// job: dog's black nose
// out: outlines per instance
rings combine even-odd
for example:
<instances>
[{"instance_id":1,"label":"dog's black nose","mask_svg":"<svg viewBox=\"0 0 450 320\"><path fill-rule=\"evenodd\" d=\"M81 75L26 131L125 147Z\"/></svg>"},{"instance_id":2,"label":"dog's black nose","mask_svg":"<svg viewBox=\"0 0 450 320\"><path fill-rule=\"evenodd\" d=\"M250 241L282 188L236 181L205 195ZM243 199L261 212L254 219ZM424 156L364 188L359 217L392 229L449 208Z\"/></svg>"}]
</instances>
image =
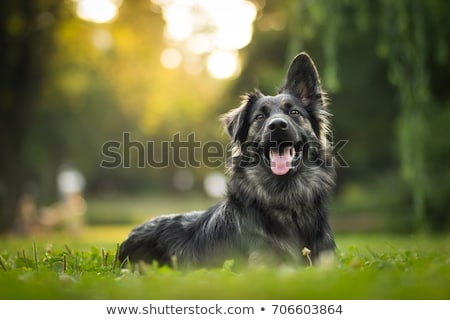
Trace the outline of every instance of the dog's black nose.
<instances>
[{"instance_id":1,"label":"dog's black nose","mask_svg":"<svg viewBox=\"0 0 450 320\"><path fill-rule=\"evenodd\" d=\"M284 130L286 130L288 127L288 123L285 119L281 118L276 118L274 119L273 119L269 122L268 127L269 131Z\"/></svg>"}]
</instances>

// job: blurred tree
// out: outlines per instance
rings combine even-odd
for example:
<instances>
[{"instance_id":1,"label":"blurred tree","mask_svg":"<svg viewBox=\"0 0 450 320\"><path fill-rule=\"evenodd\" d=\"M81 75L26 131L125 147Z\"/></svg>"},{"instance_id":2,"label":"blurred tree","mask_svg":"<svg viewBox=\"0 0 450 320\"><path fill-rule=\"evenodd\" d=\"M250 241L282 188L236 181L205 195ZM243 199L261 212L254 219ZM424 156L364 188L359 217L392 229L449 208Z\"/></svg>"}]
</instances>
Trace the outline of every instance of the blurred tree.
<instances>
[{"instance_id":1,"label":"blurred tree","mask_svg":"<svg viewBox=\"0 0 450 320\"><path fill-rule=\"evenodd\" d=\"M166 70L160 64L160 55L165 46L163 39L163 23L160 13L153 8L148 0L124 2L116 19L110 23L98 24L79 19L75 14L75 2L43 1L32 4L25 1L12 4L3 4L4 23L1 31L4 51L2 49L1 115L0 140L2 148L2 162L0 174L1 218L1 229L7 229L13 222L18 199L23 192L32 191L41 205L57 200L56 176L62 164L73 165L87 177L88 191L114 190L135 191L150 188L164 189L171 185L171 177L166 170L151 170L135 166L111 170L100 168L102 144L110 140L122 141L123 132L130 132L132 139L141 142L154 141L157 146L163 140L169 141L175 133L181 132L182 140L197 127L209 127L203 123L215 112L210 108L223 84L212 80L204 73L193 77L180 70ZM30 185L32 190L23 190Z\"/></svg>"},{"instance_id":2,"label":"blurred tree","mask_svg":"<svg viewBox=\"0 0 450 320\"><path fill-rule=\"evenodd\" d=\"M426 171L425 164L426 120L424 112L425 108L430 105L429 78L429 72L427 66L427 47L425 29L425 10L422 0L403 0L401 1L381 1L380 12L380 28L381 36L380 49L381 53L389 62L390 80L398 89L401 111L399 116L398 129L399 146L401 159L402 173L410 188L413 202L414 221L415 229L424 231L431 222L426 220Z\"/></svg>"},{"instance_id":3,"label":"blurred tree","mask_svg":"<svg viewBox=\"0 0 450 320\"><path fill-rule=\"evenodd\" d=\"M351 162L352 170L340 171L339 178L341 187L348 176L360 183L396 170L406 183L406 190L409 195L405 198L402 184L395 183L396 192L387 193L386 199L396 196L408 213L413 230L440 229L450 226L450 217L447 213L450 180L444 179L450 172L442 163L448 162L447 150L450 146L437 132L442 132L444 120L433 113L445 116L448 112L449 91L443 87L450 82L449 76L448 41L450 37L450 29L445 17L450 14L450 7L445 0L423 1L418 0L338 1L321 0L312 2L308 1L285 0L267 3L264 12L257 23L256 39L247 50L247 70L237 82L236 89L251 85L273 92L276 85L272 79L281 79L281 66L289 61L295 53L305 50L311 53L319 67L325 89L329 91L335 116L335 139L350 139L351 143L343 152Z\"/></svg>"},{"instance_id":4,"label":"blurred tree","mask_svg":"<svg viewBox=\"0 0 450 320\"><path fill-rule=\"evenodd\" d=\"M110 140L122 141L124 132L130 132L131 140L143 142L153 141L158 147L162 141L169 141L176 132L182 132L182 138L199 126L206 127L205 121L213 112L210 107L222 85L203 74L193 77L180 70L167 70L160 64L160 56L165 46L163 35L163 22L159 12L153 10L148 0L123 2L118 16L113 22L99 25L71 17L62 21L56 33L56 46L45 88L41 111L33 126L41 150L45 150L42 156L49 160L41 162L49 163L47 170L42 166L32 170L39 173L41 182L63 162L74 163L87 177L89 191L113 190L122 191L134 191L153 188L164 189L171 183L170 171L147 168L139 168L134 161L131 168L118 168L114 170L98 168L103 156L101 152L102 144ZM43 188L47 193L54 194L54 189ZM32 137L29 150L36 141ZM198 130L199 139L203 130ZM56 120L48 122L48 118ZM57 139L58 143L50 142Z\"/></svg>"},{"instance_id":5,"label":"blurred tree","mask_svg":"<svg viewBox=\"0 0 450 320\"><path fill-rule=\"evenodd\" d=\"M89 191L118 188L131 191L167 188L171 182L174 165L164 171L136 168L110 170L99 168L102 144L109 140L122 140L123 132L130 132L133 140L161 142L180 132L182 138L195 131L197 141L219 140L227 144L216 116L240 104L238 96L257 87L269 94L274 94L294 53L305 50L313 56L332 102L336 139L350 139L351 143L342 151L352 170L339 170L339 186L343 191L348 181L359 186L376 184L369 192L377 200L376 205L382 212L393 198L415 223L416 230L428 225L435 230L450 225L448 189L450 191L449 144L446 135L450 111L448 42L450 31L447 21L450 7L445 0L403 0L393 1L381 0L253 1L259 9L253 41L243 52L241 77L232 81L214 81L202 70L193 75L181 68L168 70L161 67L160 54L171 43L164 39L164 22L156 6L147 0L124 1L115 20L102 25L77 19L73 2L48 0L30 1L19 0L0 4L0 53L0 230L6 230L13 222L18 200L27 180L35 180L39 188L39 200L47 203L56 199L56 174L61 163L73 164L86 175Z\"/></svg>"},{"instance_id":6,"label":"blurred tree","mask_svg":"<svg viewBox=\"0 0 450 320\"><path fill-rule=\"evenodd\" d=\"M415 231L437 230L450 225L450 220L447 213L448 204L439 208L436 202L437 198L449 198L438 190L436 195L426 190L437 189L432 185L443 181L434 180L432 172L432 164L435 160L429 156L429 146L436 146L436 138L430 129L436 123L430 115L433 111L435 102L442 94L440 87L434 87L431 79L445 77L449 81L448 39L450 38L450 28L444 18L450 13L450 7L446 1L429 1L413 0L389 1L385 0L378 3L379 19L379 39L377 50L381 57L388 61L389 69L389 79L397 89L399 102L401 109L398 116L398 146L401 162L401 173L408 185L412 201L413 223ZM446 190L450 181L446 181L437 188ZM445 100L448 101L449 95L447 90ZM444 69L435 67L440 64Z\"/></svg>"},{"instance_id":7,"label":"blurred tree","mask_svg":"<svg viewBox=\"0 0 450 320\"><path fill-rule=\"evenodd\" d=\"M45 76L46 65L53 46L53 37L60 14L62 2L57 0L49 0L35 1L19 0L0 3L0 61L0 153L0 231L4 231L12 226L19 198L23 191L23 184L25 176L24 167L24 140L27 134L35 109L40 91L42 80Z\"/></svg>"}]
</instances>

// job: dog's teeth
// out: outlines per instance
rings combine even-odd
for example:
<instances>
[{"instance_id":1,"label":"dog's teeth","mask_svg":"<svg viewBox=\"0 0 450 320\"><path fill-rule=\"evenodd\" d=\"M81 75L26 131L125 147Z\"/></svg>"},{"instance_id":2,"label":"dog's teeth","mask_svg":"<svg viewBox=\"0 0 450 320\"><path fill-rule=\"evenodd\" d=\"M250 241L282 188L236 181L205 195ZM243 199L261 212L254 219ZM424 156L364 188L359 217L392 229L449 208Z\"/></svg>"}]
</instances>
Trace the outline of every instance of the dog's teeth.
<instances>
[{"instance_id":1,"label":"dog's teeth","mask_svg":"<svg viewBox=\"0 0 450 320\"><path fill-rule=\"evenodd\" d=\"M290 153L293 158L295 155L295 150L293 147L290 149Z\"/></svg>"}]
</instances>

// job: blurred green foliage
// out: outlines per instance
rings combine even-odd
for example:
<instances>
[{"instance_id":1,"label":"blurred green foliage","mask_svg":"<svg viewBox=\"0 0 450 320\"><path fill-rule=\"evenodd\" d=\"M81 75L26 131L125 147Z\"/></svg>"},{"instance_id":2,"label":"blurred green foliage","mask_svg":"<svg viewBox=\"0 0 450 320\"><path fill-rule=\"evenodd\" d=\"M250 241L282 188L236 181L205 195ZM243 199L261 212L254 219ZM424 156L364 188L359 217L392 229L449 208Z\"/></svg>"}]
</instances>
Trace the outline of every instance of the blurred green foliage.
<instances>
[{"instance_id":1,"label":"blurred green foliage","mask_svg":"<svg viewBox=\"0 0 450 320\"><path fill-rule=\"evenodd\" d=\"M218 140L225 146L228 141L218 120L218 115L240 104L239 95L256 87L268 94L274 94L284 75L286 66L297 52L305 50L313 57L322 76L323 87L328 91L333 115L334 141L350 140L342 153L350 168L338 168L338 184L334 200L340 214L354 210L388 214L402 221L401 230L448 230L450 223L449 207L450 177L450 144L446 136L450 115L450 98L449 23L450 7L445 0L422 1L418 0L378 1L337 0L302 1L292 0L272 1L254 0L258 11L252 43L241 51L242 74L235 80L214 80L204 72L192 77L182 69L166 70L160 65L160 53L168 44L164 37L164 23L159 9L148 0L124 1L115 20L104 25L80 20L71 1L40 0L4 2L0 5L0 153L0 230L7 230L13 226L20 196L25 193L31 194L39 205L46 205L58 199L56 177L62 165L69 164L81 171L87 179L87 196L148 191L173 192L172 178L176 168L155 169L138 167L111 169L100 168L102 144L112 140L121 141L123 132L130 132L133 140L161 142L169 140L180 131L182 138L194 131L198 141ZM211 169L193 168L194 192L201 191L203 178Z\"/></svg>"}]
</instances>

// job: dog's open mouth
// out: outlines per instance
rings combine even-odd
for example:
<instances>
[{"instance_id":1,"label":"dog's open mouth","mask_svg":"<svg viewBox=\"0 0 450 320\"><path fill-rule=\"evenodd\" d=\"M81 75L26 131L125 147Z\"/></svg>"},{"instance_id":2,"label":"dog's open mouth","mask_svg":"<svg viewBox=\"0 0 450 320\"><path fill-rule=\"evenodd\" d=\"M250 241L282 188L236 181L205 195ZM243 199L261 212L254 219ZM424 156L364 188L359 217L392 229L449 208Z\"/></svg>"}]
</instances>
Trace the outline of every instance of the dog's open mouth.
<instances>
[{"instance_id":1,"label":"dog's open mouth","mask_svg":"<svg viewBox=\"0 0 450 320\"><path fill-rule=\"evenodd\" d=\"M297 166L300 153L294 145L284 145L279 147L271 147L267 149L265 153L266 159L266 163L270 168L271 172L275 175L281 176L289 173L289 171Z\"/></svg>"}]
</instances>

